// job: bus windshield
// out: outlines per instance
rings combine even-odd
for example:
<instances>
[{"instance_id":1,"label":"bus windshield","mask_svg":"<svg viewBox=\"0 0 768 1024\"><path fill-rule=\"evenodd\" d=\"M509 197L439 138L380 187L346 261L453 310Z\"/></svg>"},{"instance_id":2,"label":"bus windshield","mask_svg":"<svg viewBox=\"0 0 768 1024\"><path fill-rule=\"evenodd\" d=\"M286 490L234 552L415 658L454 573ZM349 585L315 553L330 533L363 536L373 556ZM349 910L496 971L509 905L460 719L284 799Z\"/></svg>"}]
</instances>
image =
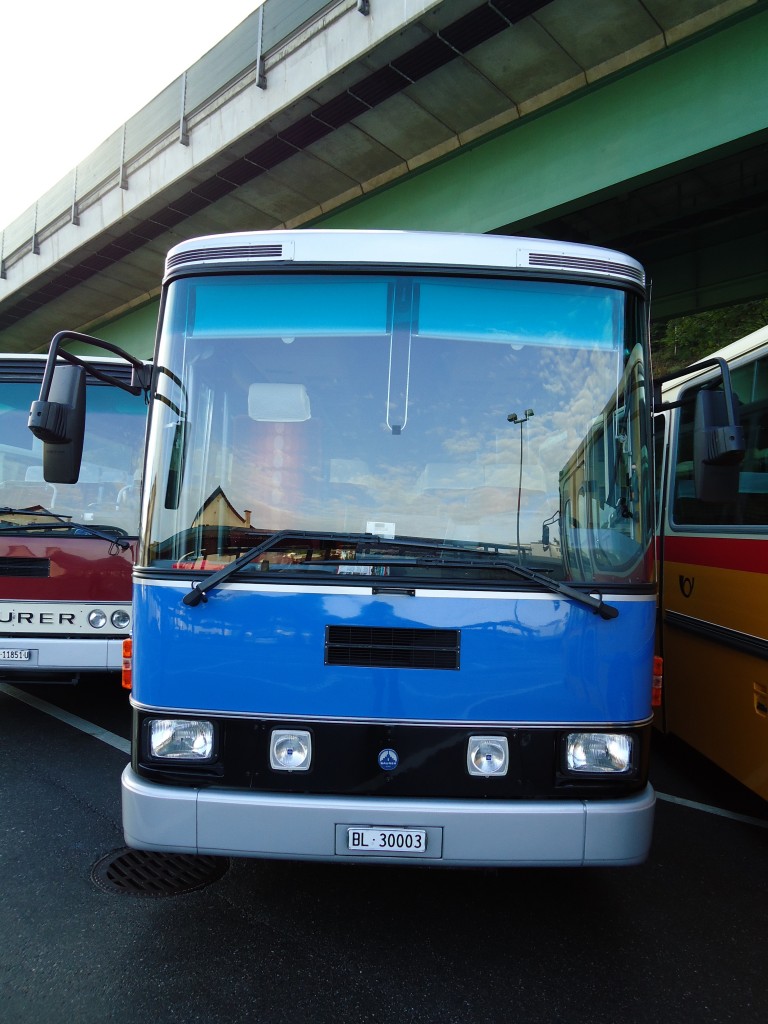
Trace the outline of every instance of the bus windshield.
<instances>
[{"instance_id":1,"label":"bus windshield","mask_svg":"<svg viewBox=\"0 0 768 1024\"><path fill-rule=\"evenodd\" d=\"M504 561L542 570L558 580L636 582L646 579L651 521L641 497L649 491L640 299L616 287L473 275L295 273L188 277L170 283L165 306L149 445L151 456L142 565L193 571L221 568L274 534L285 534L249 568L293 574L423 577L457 580L505 578Z\"/></svg>"},{"instance_id":2,"label":"bus windshield","mask_svg":"<svg viewBox=\"0 0 768 1024\"><path fill-rule=\"evenodd\" d=\"M109 387L89 384L87 399L87 430L79 481L75 484L52 484L45 481L43 475L42 445L27 428L30 404L39 396L40 381L0 380L0 528L6 532L22 528L45 532L48 528L58 533L67 527L116 528L134 536L138 531L139 497L146 414L145 406L133 396Z\"/></svg>"}]
</instances>

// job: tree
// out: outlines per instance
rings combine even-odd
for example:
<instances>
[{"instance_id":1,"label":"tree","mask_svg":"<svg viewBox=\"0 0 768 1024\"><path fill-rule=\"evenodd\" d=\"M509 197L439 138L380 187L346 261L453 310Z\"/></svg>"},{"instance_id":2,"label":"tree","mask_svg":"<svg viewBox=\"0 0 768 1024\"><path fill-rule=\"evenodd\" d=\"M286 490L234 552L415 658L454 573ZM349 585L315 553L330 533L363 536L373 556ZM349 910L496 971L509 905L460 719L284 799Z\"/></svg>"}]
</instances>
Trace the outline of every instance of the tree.
<instances>
[{"instance_id":1,"label":"tree","mask_svg":"<svg viewBox=\"0 0 768 1024\"><path fill-rule=\"evenodd\" d=\"M728 344L768 324L768 299L761 299L738 305L698 313L653 324L651 331L651 339L654 376L658 377L689 364L714 352Z\"/></svg>"}]
</instances>

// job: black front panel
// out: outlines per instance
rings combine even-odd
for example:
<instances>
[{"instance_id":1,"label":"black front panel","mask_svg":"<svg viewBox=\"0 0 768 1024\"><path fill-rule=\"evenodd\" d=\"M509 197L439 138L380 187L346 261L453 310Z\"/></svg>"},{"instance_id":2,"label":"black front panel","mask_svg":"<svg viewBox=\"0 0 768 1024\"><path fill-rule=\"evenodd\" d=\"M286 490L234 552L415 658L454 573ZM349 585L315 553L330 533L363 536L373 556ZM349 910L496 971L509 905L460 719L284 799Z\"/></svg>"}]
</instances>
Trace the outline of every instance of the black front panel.
<instances>
[{"instance_id":1,"label":"black front panel","mask_svg":"<svg viewBox=\"0 0 768 1024\"><path fill-rule=\"evenodd\" d=\"M217 727L216 756L212 764L200 765L162 762L148 757L145 723L155 716L134 710L133 765L138 774L152 781L181 785L243 789L270 792L411 798L552 799L616 798L642 789L647 781L650 726L628 730L638 737L636 762L629 776L567 777L561 766L561 741L567 730L560 728L536 729L459 726L430 726L280 721L233 718L212 719ZM311 732L313 754L310 771L282 772L270 767L269 746L272 729L303 729ZM467 766L467 744L471 735L507 736L509 751L509 771L503 777L470 776ZM380 766L380 754L394 750L398 765L389 771Z\"/></svg>"},{"instance_id":2,"label":"black front panel","mask_svg":"<svg viewBox=\"0 0 768 1024\"><path fill-rule=\"evenodd\" d=\"M46 578L50 576L50 559L46 558L22 557L0 557L0 576L5 577Z\"/></svg>"}]
</instances>

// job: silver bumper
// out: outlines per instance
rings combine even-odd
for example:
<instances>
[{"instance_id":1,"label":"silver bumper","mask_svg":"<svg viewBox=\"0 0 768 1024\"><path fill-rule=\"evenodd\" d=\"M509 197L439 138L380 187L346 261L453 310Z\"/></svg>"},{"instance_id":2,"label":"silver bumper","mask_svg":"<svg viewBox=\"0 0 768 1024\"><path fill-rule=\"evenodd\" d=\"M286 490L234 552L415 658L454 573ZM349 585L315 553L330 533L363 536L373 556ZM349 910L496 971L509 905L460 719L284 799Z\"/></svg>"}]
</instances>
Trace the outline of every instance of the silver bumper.
<instances>
[{"instance_id":1,"label":"silver bumper","mask_svg":"<svg viewBox=\"0 0 768 1024\"><path fill-rule=\"evenodd\" d=\"M647 857L652 835L655 794L650 786L634 797L612 801L488 801L363 798L293 795L214 789L188 789L148 783L127 766L122 775L123 824L126 843L131 847L169 852L277 859L338 860L433 864L451 866L621 866L641 863ZM365 853L347 849L348 828L361 826L414 828L427 830L426 855Z\"/></svg>"},{"instance_id":2,"label":"silver bumper","mask_svg":"<svg viewBox=\"0 0 768 1024\"><path fill-rule=\"evenodd\" d=\"M122 636L115 637L61 638L46 636L21 636L11 639L0 639L0 649L28 651L30 656L25 660L0 660L0 675L12 675L20 679L27 673L39 673L43 671L82 671L86 672L119 671L122 667Z\"/></svg>"}]
</instances>

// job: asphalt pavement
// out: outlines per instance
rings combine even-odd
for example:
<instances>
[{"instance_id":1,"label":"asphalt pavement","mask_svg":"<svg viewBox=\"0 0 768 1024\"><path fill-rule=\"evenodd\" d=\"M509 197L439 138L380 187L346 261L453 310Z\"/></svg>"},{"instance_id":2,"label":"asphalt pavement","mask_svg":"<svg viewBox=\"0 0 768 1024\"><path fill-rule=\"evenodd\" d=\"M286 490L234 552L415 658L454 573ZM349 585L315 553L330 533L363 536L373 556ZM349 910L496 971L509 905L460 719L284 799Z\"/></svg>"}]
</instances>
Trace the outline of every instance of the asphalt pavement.
<instances>
[{"instance_id":1,"label":"asphalt pavement","mask_svg":"<svg viewBox=\"0 0 768 1024\"><path fill-rule=\"evenodd\" d=\"M105 857L124 855L118 782L127 754L104 741L110 732L127 738L129 718L125 693L109 688L27 689L108 731L100 739L0 689L0 1022L4 1024L138 1024L194 1024L359 1024L459 1024L551 1024L757 1022L767 1021L766 926L768 919L768 807L678 743L657 743L651 778L659 792L654 843L646 865L626 869L456 870L242 860L222 861L220 879L183 895L141 896L104 887L92 874Z\"/></svg>"}]
</instances>

